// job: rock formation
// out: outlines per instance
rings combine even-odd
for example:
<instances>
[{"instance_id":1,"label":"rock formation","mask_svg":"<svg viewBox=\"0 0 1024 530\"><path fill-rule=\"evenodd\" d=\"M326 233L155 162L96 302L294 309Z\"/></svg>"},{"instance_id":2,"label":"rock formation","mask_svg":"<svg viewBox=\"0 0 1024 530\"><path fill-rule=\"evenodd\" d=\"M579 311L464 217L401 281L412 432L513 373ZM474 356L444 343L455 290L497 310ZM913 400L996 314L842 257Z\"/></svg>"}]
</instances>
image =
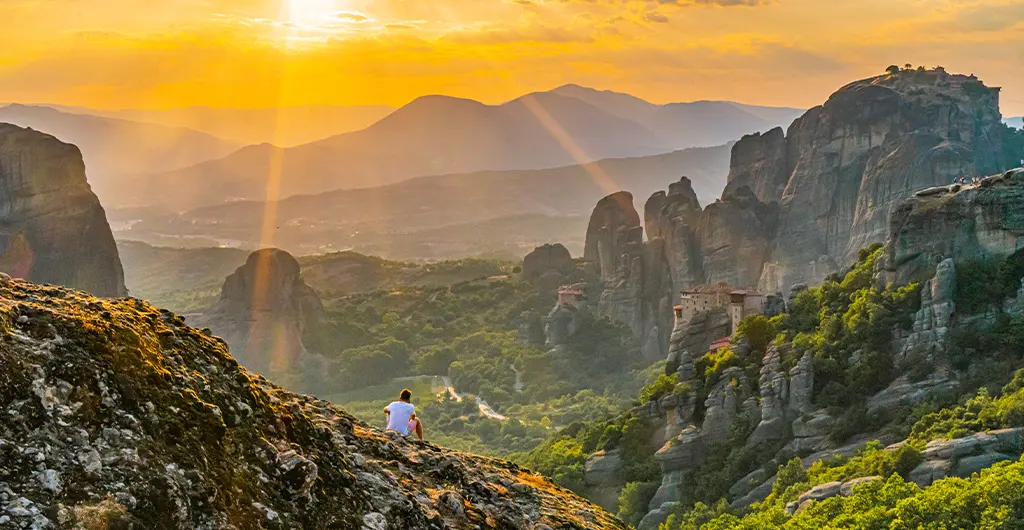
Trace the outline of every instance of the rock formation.
<instances>
[{"instance_id":1,"label":"rock formation","mask_svg":"<svg viewBox=\"0 0 1024 530\"><path fill-rule=\"evenodd\" d=\"M542 278L545 274L554 273L560 277L562 272L572 264L572 259L568 250L562 244L546 244L536 248L525 256L523 266L523 277L529 281L536 281Z\"/></svg>"},{"instance_id":2,"label":"rock formation","mask_svg":"<svg viewBox=\"0 0 1024 530\"><path fill-rule=\"evenodd\" d=\"M84 164L79 149L40 132L0 123L0 248L0 269L14 276L41 283L60 284L87 291L97 296L116 297L127 295L123 272L113 236L101 205L87 183Z\"/></svg>"},{"instance_id":3,"label":"rock formation","mask_svg":"<svg viewBox=\"0 0 1024 530\"><path fill-rule=\"evenodd\" d=\"M292 394L240 368L221 340L187 327L183 319L138 300L103 300L61 287L43 287L13 280L0 276L0 362L0 408L5 419L0 424L0 526L15 528L234 528L443 529L499 528L546 529L626 529L620 521L578 496L508 462L472 456L375 430L324 400Z\"/></svg>"},{"instance_id":4,"label":"rock formation","mask_svg":"<svg viewBox=\"0 0 1024 530\"><path fill-rule=\"evenodd\" d=\"M811 109L791 125L783 138L781 129L744 137L734 146L729 181L723 197L727 198L748 187L761 201L780 201L782 213L760 289L764 292L784 291L797 282L816 283L851 262L857 251L868 244L886 240L889 214L916 190L952 182L954 178L988 174L1005 169L997 89L989 89L972 76L950 75L939 69L880 76L851 83L833 94L825 104Z\"/></svg>"},{"instance_id":5,"label":"rock formation","mask_svg":"<svg viewBox=\"0 0 1024 530\"><path fill-rule=\"evenodd\" d=\"M600 279L602 284L598 304L598 312L628 326L643 345L642 352L647 360L663 359L667 353L668 337L671 331L671 306L672 292L663 242L659 240L645 243L639 216L633 205L632 195L626 192L619 192L600 199L591 217L586 236L584 259Z\"/></svg>"},{"instance_id":6,"label":"rock formation","mask_svg":"<svg viewBox=\"0 0 1024 530\"><path fill-rule=\"evenodd\" d=\"M886 280L902 284L930 277L941 260L951 258L957 262L988 257L1003 258L1024 247L1024 215L1021 208L1024 203L1024 169L1014 169L1000 175L986 177L977 185L955 185L935 187L919 191L893 211L885 251Z\"/></svg>"},{"instance_id":7,"label":"rock formation","mask_svg":"<svg viewBox=\"0 0 1024 530\"><path fill-rule=\"evenodd\" d=\"M664 252L668 262L674 296L683 289L699 285L724 282L735 288L752 288L757 286L764 265L770 255L772 237L776 228L778 212L777 206L763 203L746 187L740 188L722 200L701 209L688 179L684 176L680 181L672 184L668 193L657 192L645 204L646 230L651 241L664 241Z\"/></svg>"},{"instance_id":8,"label":"rock formation","mask_svg":"<svg viewBox=\"0 0 1024 530\"><path fill-rule=\"evenodd\" d=\"M300 267L296 259L286 252L276 249L263 249L252 253L244 264L225 280L219 301L202 315L198 322L210 328L230 345L231 352L248 369L260 372L283 373L293 370L308 352L303 337L314 332L325 317L322 304L315 292L300 278Z\"/></svg>"}]
</instances>

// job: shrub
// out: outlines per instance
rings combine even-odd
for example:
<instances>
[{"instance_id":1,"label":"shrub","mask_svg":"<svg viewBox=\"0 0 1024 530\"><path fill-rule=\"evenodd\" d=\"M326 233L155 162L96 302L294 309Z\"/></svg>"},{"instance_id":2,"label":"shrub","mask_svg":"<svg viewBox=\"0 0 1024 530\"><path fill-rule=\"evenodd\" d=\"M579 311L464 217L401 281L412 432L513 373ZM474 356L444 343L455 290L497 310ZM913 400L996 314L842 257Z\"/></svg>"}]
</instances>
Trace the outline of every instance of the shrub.
<instances>
[{"instance_id":1,"label":"shrub","mask_svg":"<svg viewBox=\"0 0 1024 530\"><path fill-rule=\"evenodd\" d=\"M800 458L793 458L785 464L778 466L777 477L772 489L773 494L780 495L792 486L808 481L808 476L804 468Z\"/></svg>"},{"instance_id":2,"label":"shrub","mask_svg":"<svg viewBox=\"0 0 1024 530\"><path fill-rule=\"evenodd\" d=\"M648 511L648 506L657 491L659 484L658 482L629 482L622 490L618 501L619 513L619 517L628 524L636 526Z\"/></svg>"},{"instance_id":3,"label":"shrub","mask_svg":"<svg viewBox=\"0 0 1024 530\"><path fill-rule=\"evenodd\" d=\"M741 321L737 327L737 333L740 337L745 338L749 341L754 351L764 353L776 335L775 325L766 317L761 315L751 315Z\"/></svg>"},{"instance_id":4,"label":"shrub","mask_svg":"<svg viewBox=\"0 0 1024 530\"><path fill-rule=\"evenodd\" d=\"M659 398L672 393L678 381L678 374L661 375L652 383L643 388L639 395L639 402L642 404Z\"/></svg>"}]
</instances>

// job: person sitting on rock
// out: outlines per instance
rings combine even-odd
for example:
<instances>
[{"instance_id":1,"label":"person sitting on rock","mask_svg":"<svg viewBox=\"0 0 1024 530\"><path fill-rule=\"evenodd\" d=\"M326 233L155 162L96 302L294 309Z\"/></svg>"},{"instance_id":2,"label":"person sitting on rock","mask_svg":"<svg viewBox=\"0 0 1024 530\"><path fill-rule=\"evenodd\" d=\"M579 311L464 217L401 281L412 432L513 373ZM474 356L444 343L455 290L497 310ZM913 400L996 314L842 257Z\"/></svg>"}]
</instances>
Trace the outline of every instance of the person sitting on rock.
<instances>
[{"instance_id":1,"label":"person sitting on rock","mask_svg":"<svg viewBox=\"0 0 1024 530\"><path fill-rule=\"evenodd\" d=\"M415 408L411 403L411 390L407 389L403 389L400 394L399 401L393 402L384 408L384 412L387 416L387 430L398 432L404 436L409 436L410 432L415 432L419 440L423 440L422 427L422 423L417 417L415 413Z\"/></svg>"}]
</instances>

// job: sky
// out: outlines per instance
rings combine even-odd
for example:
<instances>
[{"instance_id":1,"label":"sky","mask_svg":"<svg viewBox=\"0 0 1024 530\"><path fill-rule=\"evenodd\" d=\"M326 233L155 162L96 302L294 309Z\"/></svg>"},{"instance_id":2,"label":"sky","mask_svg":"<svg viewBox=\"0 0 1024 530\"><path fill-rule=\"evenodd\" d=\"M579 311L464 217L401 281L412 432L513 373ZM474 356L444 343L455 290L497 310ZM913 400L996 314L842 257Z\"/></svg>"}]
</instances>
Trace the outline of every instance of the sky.
<instances>
[{"instance_id":1,"label":"sky","mask_svg":"<svg viewBox=\"0 0 1024 530\"><path fill-rule=\"evenodd\" d=\"M849 81L882 73L889 64L941 65L951 72L976 74L990 86L1003 86L1003 115L1024 115L1024 0L0 0L0 101L73 105L104 109L204 106L249 108L302 105L401 105L424 94L445 94L497 104L525 93L571 83L625 92L659 103L711 99L780 106L813 107Z\"/></svg>"}]
</instances>

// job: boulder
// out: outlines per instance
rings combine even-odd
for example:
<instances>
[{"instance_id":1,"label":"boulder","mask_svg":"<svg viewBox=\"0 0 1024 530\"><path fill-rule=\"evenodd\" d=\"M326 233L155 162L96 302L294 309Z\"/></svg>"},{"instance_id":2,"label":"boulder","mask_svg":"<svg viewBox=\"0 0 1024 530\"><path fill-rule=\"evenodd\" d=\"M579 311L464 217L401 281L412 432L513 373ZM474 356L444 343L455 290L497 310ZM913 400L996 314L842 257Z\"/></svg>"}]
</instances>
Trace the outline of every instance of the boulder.
<instances>
[{"instance_id":1,"label":"boulder","mask_svg":"<svg viewBox=\"0 0 1024 530\"><path fill-rule=\"evenodd\" d=\"M852 479L843 483L840 489L840 495L845 496L850 496L854 494L854 489L860 485L880 480L884 480L884 478L876 475L877 476L869 476Z\"/></svg>"},{"instance_id":2,"label":"boulder","mask_svg":"<svg viewBox=\"0 0 1024 530\"><path fill-rule=\"evenodd\" d=\"M909 474L908 479L923 488L928 486L934 482L947 477L950 466L949 460L926 460L913 469Z\"/></svg>"},{"instance_id":3,"label":"boulder","mask_svg":"<svg viewBox=\"0 0 1024 530\"><path fill-rule=\"evenodd\" d=\"M752 489L745 495L730 502L729 507L733 509L742 509L748 507L753 504L765 500L772 492L774 484L778 475L773 475L767 480Z\"/></svg>"},{"instance_id":4,"label":"boulder","mask_svg":"<svg viewBox=\"0 0 1024 530\"><path fill-rule=\"evenodd\" d=\"M545 345L548 349L568 344L571 338L575 336L582 323L584 316L581 310L573 305L569 304L556 303L555 307L550 311L546 318L544 326Z\"/></svg>"},{"instance_id":5,"label":"boulder","mask_svg":"<svg viewBox=\"0 0 1024 530\"><path fill-rule=\"evenodd\" d=\"M637 526L637 530L658 530L660 525L674 512L678 502L666 502L655 509L650 511L641 521Z\"/></svg>"},{"instance_id":6,"label":"boulder","mask_svg":"<svg viewBox=\"0 0 1024 530\"><path fill-rule=\"evenodd\" d=\"M827 410L821 409L810 415L799 417L792 422L792 433L794 437L801 438L810 438L827 436L830 432L835 422L835 418L828 414Z\"/></svg>"},{"instance_id":7,"label":"boulder","mask_svg":"<svg viewBox=\"0 0 1024 530\"><path fill-rule=\"evenodd\" d=\"M585 483L589 486L616 485L622 485L622 480L619 475L623 465L619 449L606 451L599 451L590 455L586 460L584 470L584 477Z\"/></svg>"},{"instance_id":8,"label":"boulder","mask_svg":"<svg viewBox=\"0 0 1024 530\"><path fill-rule=\"evenodd\" d=\"M835 481L818 485L799 496L797 503L801 505L806 501L810 500L817 501L821 501L841 494L843 483Z\"/></svg>"},{"instance_id":9,"label":"boulder","mask_svg":"<svg viewBox=\"0 0 1024 530\"><path fill-rule=\"evenodd\" d=\"M964 478L968 478L972 475L990 467L998 462L1015 460L1017 459L1006 454L995 452L997 453L986 453L978 455L969 456L959 459L953 467L951 476Z\"/></svg>"},{"instance_id":10,"label":"boulder","mask_svg":"<svg viewBox=\"0 0 1024 530\"><path fill-rule=\"evenodd\" d=\"M902 406L915 405L919 403L925 398L930 395L953 391L957 388L958 382L948 373L941 370L932 374L924 380L916 382L911 382L904 376L895 380L886 388L869 398L867 403L868 413L873 414L883 411L892 410Z\"/></svg>"},{"instance_id":11,"label":"boulder","mask_svg":"<svg viewBox=\"0 0 1024 530\"><path fill-rule=\"evenodd\" d=\"M101 297L121 297L127 295L122 266L116 245L103 208L87 182L86 172L81 153L76 146L64 143L50 135L0 122L0 212L0 269L13 277L76 288Z\"/></svg>"}]
</instances>

